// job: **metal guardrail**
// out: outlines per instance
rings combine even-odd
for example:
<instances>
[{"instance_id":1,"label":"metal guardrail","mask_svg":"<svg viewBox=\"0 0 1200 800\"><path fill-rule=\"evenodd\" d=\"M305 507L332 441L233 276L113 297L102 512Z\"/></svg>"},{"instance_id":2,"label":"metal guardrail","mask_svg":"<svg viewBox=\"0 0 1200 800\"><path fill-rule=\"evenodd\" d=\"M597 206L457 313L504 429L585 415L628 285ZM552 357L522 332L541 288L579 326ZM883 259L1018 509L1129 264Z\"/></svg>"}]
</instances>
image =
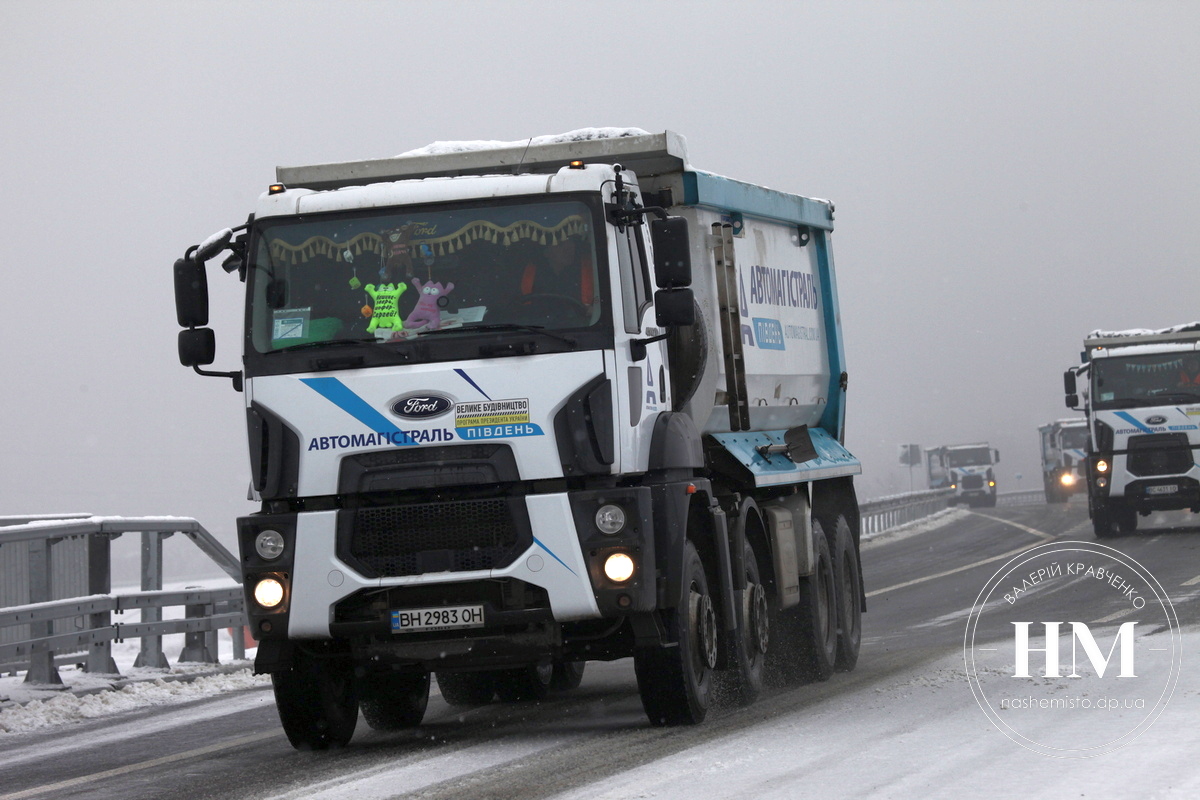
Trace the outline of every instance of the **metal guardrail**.
<instances>
[{"instance_id":1,"label":"metal guardrail","mask_svg":"<svg viewBox=\"0 0 1200 800\"><path fill-rule=\"evenodd\" d=\"M240 584L239 561L195 519L176 517L102 517L74 514L51 517L0 517L0 576L10 588L0 610L0 666L6 669L27 668L25 682L36 684L60 684L57 663L82 660L87 671L114 675L118 671L111 655L111 642L140 637L141 647L134 666L170 667L161 650L162 635L185 633L185 646L179 660L216 662L216 631L232 627L235 657L243 659L245 620L241 586L212 590L163 591L163 540L178 532L191 540L227 574ZM126 533L141 533L141 592L112 595L110 541ZM139 608L140 623L112 623L112 615ZM162 620L163 607L185 606L185 619ZM24 589L24 594L14 597L13 588Z\"/></svg>"},{"instance_id":2,"label":"metal guardrail","mask_svg":"<svg viewBox=\"0 0 1200 800\"><path fill-rule=\"evenodd\" d=\"M948 501L955 493L950 489L938 489L890 496L860 503L861 535L874 534L930 516L948 507ZM1043 489L1032 490L1001 492L997 494L997 506L1032 505L1046 503Z\"/></svg>"},{"instance_id":3,"label":"metal guardrail","mask_svg":"<svg viewBox=\"0 0 1200 800\"><path fill-rule=\"evenodd\" d=\"M859 511L862 535L874 534L930 516L947 508L947 499L955 493L950 489L937 489L896 495L865 502L859 504Z\"/></svg>"}]
</instances>

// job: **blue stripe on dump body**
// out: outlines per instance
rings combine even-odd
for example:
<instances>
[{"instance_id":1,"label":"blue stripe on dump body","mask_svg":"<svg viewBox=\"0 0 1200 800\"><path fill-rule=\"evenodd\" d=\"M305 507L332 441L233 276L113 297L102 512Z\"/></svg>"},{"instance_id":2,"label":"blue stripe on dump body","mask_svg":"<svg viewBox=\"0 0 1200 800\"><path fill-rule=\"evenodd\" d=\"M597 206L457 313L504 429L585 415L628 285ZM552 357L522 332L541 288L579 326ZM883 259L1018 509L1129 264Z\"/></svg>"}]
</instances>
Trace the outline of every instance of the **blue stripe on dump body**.
<instances>
[{"instance_id":1,"label":"blue stripe on dump body","mask_svg":"<svg viewBox=\"0 0 1200 800\"><path fill-rule=\"evenodd\" d=\"M413 443L395 424L355 393L338 379L325 377L300 379L305 384L366 426L372 431L398 435L393 438L394 443Z\"/></svg>"}]
</instances>

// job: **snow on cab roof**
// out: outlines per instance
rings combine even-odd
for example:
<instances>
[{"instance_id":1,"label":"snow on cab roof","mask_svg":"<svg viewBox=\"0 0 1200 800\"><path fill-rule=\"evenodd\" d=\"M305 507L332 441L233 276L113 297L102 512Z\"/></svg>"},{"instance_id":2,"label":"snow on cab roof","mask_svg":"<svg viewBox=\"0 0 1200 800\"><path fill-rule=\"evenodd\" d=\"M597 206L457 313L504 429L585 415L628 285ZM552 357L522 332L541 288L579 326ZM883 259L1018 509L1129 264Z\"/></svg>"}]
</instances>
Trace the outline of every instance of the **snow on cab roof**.
<instances>
[{"instance_id":1,"label":"snow on cab roof","mask_svg":"<svg viewBox=\"0 0 1200 800\"><path fill-rule=\"evenodd\" d=\"M1161 329L1132 329L1120 331L1107 331L1100 329L1094 330L1085 337L1086 339L1103 338L1112 338L1133 337L1155 335L1165 335L1184 332L1200 331L1200 321L1181 324Z\"/></svg>"},{"instance_id":2,"label":"snow on cab roof","mask_svg":"<svg viewBox=\"0 0 1200 800\"><path fill-rule=\"evenodd\" d=\"M563 134L544 135L513 141L484 140L468 141L438 141L417 149L402 153L395 157L421 156L531 146L649 135L648 131L637 128L601 127L580 128Z\"/></svg>"}]
</instances>

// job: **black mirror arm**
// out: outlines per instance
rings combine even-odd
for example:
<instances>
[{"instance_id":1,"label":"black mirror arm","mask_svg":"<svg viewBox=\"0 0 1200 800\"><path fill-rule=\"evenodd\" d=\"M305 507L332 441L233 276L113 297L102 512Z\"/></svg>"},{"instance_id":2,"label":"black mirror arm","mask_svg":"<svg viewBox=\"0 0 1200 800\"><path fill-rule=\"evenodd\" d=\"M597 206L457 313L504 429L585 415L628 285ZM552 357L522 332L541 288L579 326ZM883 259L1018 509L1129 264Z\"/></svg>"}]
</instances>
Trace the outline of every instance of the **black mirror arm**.
<instances>
[{"instance_id":1,"label":"black mirror arm","mask_svg":"<svg viewBox=\"0 0 1200 800\"><path fill-rule=\"evenodd\" d=\"M239 392L243 392L243 373L239 372L227 372L204 370L197 366L193 366L193 370L201 376L227 378L231 379L235 391Z\"/></svg>"},{"instance_id":2,"label":"black mirror arm","mask_svg":"<svg viewBox=\"0 0 1200 800\"><path fill-rule=\"evenodd\" d=\"M673 330L669 329L664 333L657 336L641 339L635 339L630 341L630 349L631 359L635 362L639 362L645 359L647 355L647 345L656 342L663 340L671 335Z\"/></svg>"}]
</instances>

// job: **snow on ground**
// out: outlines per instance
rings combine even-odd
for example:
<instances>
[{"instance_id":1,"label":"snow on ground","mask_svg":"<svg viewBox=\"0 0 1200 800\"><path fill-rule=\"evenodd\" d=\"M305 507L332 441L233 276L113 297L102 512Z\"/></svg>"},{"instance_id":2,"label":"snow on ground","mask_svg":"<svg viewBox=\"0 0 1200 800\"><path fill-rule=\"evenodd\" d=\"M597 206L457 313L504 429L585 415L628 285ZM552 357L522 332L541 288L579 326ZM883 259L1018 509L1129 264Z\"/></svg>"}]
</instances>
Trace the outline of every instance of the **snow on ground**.
<instances>
[{"instance_id":1,"label":"snow on ground","mask_svg":"<svg viewBox=\"0 0 1200 800\"><path fill-rule=\"evenodd\" d=\"M1052 758L1024 748L994 728L977 705L965 675L962 653L954 653L877 685L829 698L799 714L780 717L739 732L736 736L709 742L560 795L563 800L627 800L631 798L686 800L697 797L746 798L844 797L905 798L1194 797L1200 789L1200 772L1195 765L1195 754L1200 748L1200 731L1194 723L1200 714L1200 686L1182 678L1164 712L1145 733L1122 749L1092 758ZM1098 715L1126 712L1091 711L1049 721L1057 733L1089 738ZM1183 633L1183 651L1200 647L1200 630Z\"/></svg>"},{"instance_id":2,"label":"snow on ground","mask_svg":"<svg viewBox=\"0 0 1200 800\"><path fill-rule=\"evenodd\" d=\"M231 631L218 631L218 664L188 663L176 661L184 647L184 633L162 636L162 651L172 666L168 669L133 667L141 646L140 638L112 643L112 655L120 675L88 674L76 665L67 665L57 668L64 685L59 687L25 684L24 673L0 675L0 744L9 736L118 713L142 707L186 702L230 691L269 684L269 676L252 676L253 641L247 649L247 660L234 660ZM183 608L164 608L164 619L181 618ZM205 588L220 588L231 583L206 582ZM164 587L170 589L181 589L196 583L190 582Z\"/></svg>"}]
</instances>

